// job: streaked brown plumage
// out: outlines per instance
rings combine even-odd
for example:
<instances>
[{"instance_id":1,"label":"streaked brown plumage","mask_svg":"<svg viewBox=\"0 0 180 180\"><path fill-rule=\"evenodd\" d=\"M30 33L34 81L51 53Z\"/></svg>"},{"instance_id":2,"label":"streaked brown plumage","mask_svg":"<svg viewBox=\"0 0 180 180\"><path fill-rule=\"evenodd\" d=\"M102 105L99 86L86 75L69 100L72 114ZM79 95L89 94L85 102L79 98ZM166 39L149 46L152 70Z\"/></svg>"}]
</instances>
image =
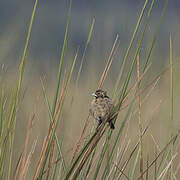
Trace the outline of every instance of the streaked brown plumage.
<instances>
[{"instance_id":1,"label":"streaked brown plumage","mask_svg":"<svg viewBox=\"0 0 180 180\"><path fill-rule=\"evenodd\" d=\"M91 117L92 115L98 122L98 128L99 126L105 119L108 123L108 119L111 112L114 106L113 105L112 101L107 95L106 91L104 91L100 89L98 90L96 90L96 92L92 94L94 97L91 103L90 110ZM113 129L114 129L114 124L111 122L109 122L110 128Z\"/></svg>"}]
</instances>

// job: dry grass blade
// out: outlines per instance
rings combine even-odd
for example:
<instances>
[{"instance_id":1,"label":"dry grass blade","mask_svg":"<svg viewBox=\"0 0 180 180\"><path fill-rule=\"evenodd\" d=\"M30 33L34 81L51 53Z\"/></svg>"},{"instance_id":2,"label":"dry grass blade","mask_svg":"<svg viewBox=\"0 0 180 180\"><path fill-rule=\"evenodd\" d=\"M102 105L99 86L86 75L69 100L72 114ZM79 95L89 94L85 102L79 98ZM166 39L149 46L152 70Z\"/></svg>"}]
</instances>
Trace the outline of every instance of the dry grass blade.
<instances>
[{"instance_id":1,"label":"dry grass blade","mask_svg":"<svg viewBox=\"0 0 180 180\"><path fill-rule=\"evenodd\" d=\"M130 160L132 157L139 144L139 141L135 146L130 154L128 159L125 161L122 167L122 171L124 172L127 166L130 161ZM151 123L151 119L148 123L148 124L144 130L142 136L145 134L149 127ZM120 174L119 178L120 178L122 174ZM154 109L158 109L156 108L158 107L154 108Z\"/></svg>"},{"instance_id":2,"label":"dry grass blade","mask_svg":"<svg viewBox=\"0 0 180 180\"><path fill-rule=\"evenodd\" d=\"M13 132L11 136L10 150L8 160L8 168L7 179L10 179L11 175L12 162L13 154L13 150L15 135L16 122L17 118L16 114L19 102L19 97L20 91L22 84L22 82L24 71L26 60L27 50L28 48L31 35L32 27L34 19L37 6L38 0L35 0L34 6L33 9L29 26L26 40L24 48L23 54L20 65L19 64L19 69L17 82L16 87L14 98L13 107L14 105L13 110L14 111L13 114L12 119L11 119L13 123L12 132Z\"/></svg>"},{"instance_id":3,"label":"dry grass blade","mask_svg":"<svg viewBox=\"0 0 180 180\"><path fill-rule=\"evenodd\" d=\"M81 151L78 156L73 163L66 174L64 180L68 180L72 175L74 171L75 171L74 175L73 177L76 178L80 172L85 163L93 150L96 146L99 140L102 136L106 129L104 131L104 128L106 124L107 121L103 121L103 122L97 130L92 136L89 140L85 145ZM79 165L76 171L75 170L76 166L78 165L79 164ZM82 159L81 163L80 161L81 159ZM96 145L93 145L94 144ZM80 164L79 163L80 162Z\"/></svg>"},{"instance_id":4,"label":"dry grass blade","mask_svg":"<svg viewBox=\"0 0 180 180\"><path fill-rule=\"evenodd\" d=\"M133 86L128 92L125 96L122 102L123 105L122 106L117 112L113 113L110 119L112 120L114 117L118 115L118 113L127 107L136 99L138 95L134 96L134 97L129 103L125 104L124 104L127 99L127 98L130 94L130 92L131 94L133 89L134 91L136 86L137 88L138 82L136 82ZM156 76L151 82L147 84L145 88L140 91L140 94L143 94L148 88L152 86L152 84L156 83L156 82L160 77L161 76L168 70L169 70L169 67L166 67L163 71ZM143 75L141 75L140 80L143 78Z\"/></svg>"},{"instance_id":5,"label":"dry grass blade","mask_svg":"<svg viewBox=\"0 0 180 180\"><path fill-rule=\"evenodd\" d=\"M180 131L175 135L171 138L171 139L165 146L162 150L157 156L150 164L146 170L144 170L144 171L138 178L138 180L141 179L141 178L147 171L157 160L164 152L170 144L174 142L178 137L180 133Z\"/></svg>"},{"instance_id":6,"label":"dry grass blade","mask_svg":"<svg viewBox=\"0 0 180 180\"><path fill-rule=\"evenodd\" d=\"M177 174L180 169L180 161L176 168L175 173L176 176Z\"/></svg>"},{"instance_id":7,"label":"dry grass blade","mask_svg":"<svg viewBox=\"0 0 180 180\"><path fill-rule=\"evenodd\" d=\"M76 83L75 83L77 88L79 80L83 65L85 58L86 52L91 38L95 23L95 19L93 18L91 26L89 32L88 37L84 50L81 61L81 63L79 67L79 69L77 75Z\"/></svg>"},{"instance_id":8,"label":"dry grass blade","mask_svg":"<svg viewBox=\"0 0 180 180\"><path fill-rule=\"evenodd\" d=\"M55 147L55 139L54 137L52 144L52 146L49 158L48 169L46 179L49 179L50 172L51 166L53 159Z\"/></svg>"},{"instance_id":9,"label":"dry grass blade","mask_svg":"<svg viewBox=\"0 0 180 180\"><path fill-rule=\"evenodd\" d=\"M48 172L53 166L54 165L58 163L61 159L60 157L59 159L58 159L50 164L47 169L44 170L43 174L48 173Z\"/></svg>"},{"instance_id":10,"label":"dry grass blade","mask_svg":"<svg viewBox=\"0 0 180 180\"><path fill-rule=\"evenodd\" d=\"M99 81L98 88L98 89L102 87L103 84L105 79L106 79L107 75L108 72L112 63L115 52L116 48L117 50L117 45L119 44L117 44L119 36L117 34L115 41L111 50L111 52L109 56L108 61L103 72ZM79 149L82 143L82 141L86 132L86 130L88 126L90 120L90 116L89 114L87 118L81 134L79 139L76 145L73 155L71 162L71 164L79 151Z\"/></svg>"},{"instance_id":11,"label":"dry grass blade","mask_svg":"<svg viewBox=\"0 0 180 180\"><path fill-rule=\"evenodd\" d=\"M45 88L44 84L43 80L44 82L44 78L40 78L42 86L42 88L44 96L48 109L49 113L50 123L53 121L53 117L50 106L49 101L47 97ZM55 138L57 146L58 153L58 157L59 155L62 159L63 170L66 170L66 166L64 158L62 154L62 151L60 146L58 136L57 138L57 133L55 133ZM65 79L63 79L62 83L62 87L66 86L65 85ZM66 68L64 71L64 77L66 77Z\"/></svg>"},{"instance_id":12,"label":"dry grass blade","mask_svg":"<svg viewBox=\"0 0 180 180\"><path fill-rule=\"evenodd\" d=\"M104 128L106 124L106 122L105 120L99 128L97 133L89 147L84 156L82 160L77 168L77 169L74 174L72 178L72 180L76 180L77 176L78 176L87 160L94 149L103 135L107 127L107 125L105 129Z\"/></svg>"},{"instance_id":13,"label":"dry grass blade","mask_svg":"<svg viewBox=\"0 0 180 180\"><path fill-rule=\"evenodd\" d=\"M149 163L149 154L147 154L146 166L148 169ZM148 180L149 176L149 171L147 169L146 176L146 180Z\"/></svg>"},{"instance_id":14,"label":"dry grass blade","mask_svg":"<svg viewBox=\"0 0 180 180\"><path fill-rule=\"evenodd\" d=\"M90 164L91 162L91 166L87 167L89 168L87 173L86 174L85 178L88 179L89 179L89 177L94 171L95 167L95 163L92 162L97 162L99 155L100 157L100 152L102 151L97 151L97 149L94 149L92 156L90 162L91 160ZM101 149L102 149L105 143L106 142L104 142Z\"/></svg>"},{"instance_id":15,"label":"dry grass blade","mask_svg":"<svg viewBox=\"0 0 180 180\"><path fill-rule=\"evenodd\" d=\"M146 0L144 3L144 5L139 16L136 26L132 35L132 37L129 43L129 45L126 51L125 55L123 59L123 63L122 63L118 77L116 82L115 85L113 92L113 99L115 95L119 85L123 72L125 68L124 68L127 62L128 57L130 53L130 51L131 49L136 36L142 22L143 17L145 13L146 8L149 0Z\"/></svg>"},{"instance_id":16,"label":"dry grass blade","mask_svg":"<svg viewBox=\"0 0 180 180\"><path fill-rule=\"evenodd\" d=\"M83 139L85 135L86 130L88 126L90 120L90 116L89 114L86 120L85 125L84 124L83 130L80 137L78 143L77 141L76 147L74 151L73 156L71 162L71 164L74 160L78 152L81 145Z\"/></svg>"},{"instance_id":17,"label":"dry grass blade","mask_svg":"<svg viewBox=\"0 0 180 180\"><path fill-rule=\"evenodd\" d=\"M137 80L136 83L132 86L134 87L132 87L127 91L126 95L123 100L123 104L129 96L130 96L133 91L134 89L135 91L135 89L143 78L144 78L145 74L147 73L151 66L151 64L149 64L145 70L139 78L139 83Z\"/></svg>"},{"instance_id":18,"label":"dry grass blade","mask_svg":"<svg viewBox=\"0 0 180 180\"><path fill-rule=\"evenodd\" d=\"M65 86L63 87L62 88L62 89L59 100L55 114L52 122L50 126L49 132L44 145L40 158L37 165L35 173L33 178L34 180L37 179L38 175L39 172L45 156L45 154L48 148L50 140L52 139L52 135L54 135L56 128L55 130L57 123L56 121L58 120L59 113L61 110L62 104L63 106L64 97L65 97L69 82L70 82L72 74L77 58L78 54L78 50L77 50L73 61L72 66L67 79L66 82ZM42 176L43 172L43 170L41 173ZM65 77L64 78L65 80Z\"/></svg>"},{"instance_id":19,"label":"dry grass blade","mask_svg":"<svg viewBox=\"0 0 180 180\"><path fill-rule=\"evenodd\" d=\"M120 157L118 158L119 157L115 158L119 161L114 164L120 164L122 160L125 156L125 152L126 153L128 149L130 144L130 140L128 140L127 145L124 145L124 148L120 151L121 153ZM113 178L114 180L117 173L117 169L116 169L113 176ZM125 139L126 139L126 138L125 137ZM124 140L124 142L125 142L125 141ZM121 172L122 172L122 171L121 170ZM110 175L109 174L109 176L110 176Z\"/></svg>"},{"instance_id":20,"label":"dry grass blade","mask_svg":"<svg viewBox=\"0 0 180 180\"><path fill-rule=\"evenodd\" d=\"M160 168L162 167L163 162L166 157L165 156L165 152L164 154L163 152L162 157L160 161L158 167L155 163L155 177L156 177L158 172L160 172ZM159 146L152 134L151 133L151 137L154 143L155 147L155 158L157 155L157 151L161 152L159 151L161 151Z\"/></svg>"},{"instance_id":21,"label":"dry grass blade","mask_svg":"<svg viewBox=\"0 0 180 180\"><path fill-rule=\"evenodd\" d=\"M126 176L126 179L130 180L129 177L117 166L114 162L114 164L118 171L120 171L120 174L121 172L124 176L125 178Z\"/></svg>"},{"instance_id":22,"label":"dry grass blade","mask_svg":"<svg viewBox=\"0 0 180 180\"><path fill-rule=\"evenodd\" d=\"M107 63L104 70L102 74L98 85L98 89L100 89L102 86L107 76L107 74L111 66L115 52L117 48L118 44L117 44L119 36L117 35L112 48L110 54L109 58L108 59Z\"/></svg>"},{"instance_id":23,"label":"dry grass blade","mask_svg":"<svg viewBox=\"0 0 180 180\"><path fill-rule=\"evenodd\" d=\"M124 172L129 162L137 148L139 144L139 141L135 146L130 154L128 159L125 161L122 167L122 170L120 171ZM142 134L142 136L145 134L149 127L149 123L144 130ZM119 177L120 178L122 176L122 172Z\"/></svg>"},{"instance_id":24,"label":"dry grass blade","mask_svg":"<svg viewBox=\"0 0 180 180\"><path fill-rule=\"evenodd\" d=\"M37 142L37 138L33 143L33 144L30 151L25 164L24 171L24 179L26 179L26 175L28 170L29 164L30 166L32 156L35 150L35 149Z\"/></svg>"},{"instance_id":25,"label":"dry grass blade","mask_svg":"<svg viewBox=\"0 0 180 180\"><path fill-rule=\"evenodd\" d=\"M21 153L18 159L15 169L13 174L14 180L16 180L18 175L18 174L19 170L18 172L21 161L22 157L22 153Z\"/></svg>"},{"instance_id":26,"label":"dry grass blade","mask_svg":"<svg viewBox=\"0 0 180 180\"><path fill-rule=\"evenodd\" d=\"M44 144L44 145L40 158L38 162L34 176L34 178L32 179L36 180L40 169L41 165L43 161L43 159L45 155L48 145L50 138L53 132L53 130L55 126L56 119L57 119L61 104L62 104L62 102L65 92L66 86L62 88L62 90L59 101L57 109L54 116L53 122L51 124L49 132ZM65 77L64 78L65 80Z\"/></svg>"},{"instance_id":27,"label":"dry grass blade","mask_svg":"<svg viewBox=\"0 0 180 180\"><path fill-rule=\"evenodd\" d=\"M142 125L141 112L141 99L140 94L141 96L140 91L140 74L139 55L137 57L137 80L138 84L137 86L138 106L138 110L139 126L139 132L140 148L140 173L144 172L143 171L143 148L142 133L142 127L143 129ZM142 178L143 180L143 177Z\"/></svg>"},{"instance_id":28,"label":"dry grass blade","mask_svg":"<svg viewBox=\"0 0 180 180\"><path fill-rule=\"evenodd\" d=\"M29 119L26 133L26 136L24 148L22 155L21 164L20 166L19 177L18 179L21 180L25 179L22 177L24 177L24 173L25 161L28 148L29 139L30 135L30 133L32 126L32 122L35 116L35 114L33 114L33 116Z\"/></svg>"},{"instance_id":29,"label":"dry grass blade","mask_svg":"<svg viewBox=\"0 0 180 180\"><path fill-rule=\"evenodd\" d=\"M172 164L173 161L177 155L176 153L171 159L171 160L165 168L161 173L158 178L157 180L163 179L163 178Z\"/></svg>"}]
</instances>

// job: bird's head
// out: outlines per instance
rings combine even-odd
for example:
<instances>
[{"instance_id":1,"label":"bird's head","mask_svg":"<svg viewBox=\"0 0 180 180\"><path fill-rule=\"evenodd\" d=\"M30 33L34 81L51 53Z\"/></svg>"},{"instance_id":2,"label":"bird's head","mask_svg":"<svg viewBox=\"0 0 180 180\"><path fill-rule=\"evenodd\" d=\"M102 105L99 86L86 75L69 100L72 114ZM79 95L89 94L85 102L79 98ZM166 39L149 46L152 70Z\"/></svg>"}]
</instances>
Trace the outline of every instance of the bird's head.
<instances>
[{"instance_id":1,"label":"bird's head","mask_svg":"<svg viewBox=\"0 0 180 180\"><path fill-rule=\"evenodd\" d=\"M92 94L93 97L97 98L101 97L102 98L108 97L107 94L107 92L100 89L98 90L96 90L95 93Z\"/></svg>"}]
</instances>

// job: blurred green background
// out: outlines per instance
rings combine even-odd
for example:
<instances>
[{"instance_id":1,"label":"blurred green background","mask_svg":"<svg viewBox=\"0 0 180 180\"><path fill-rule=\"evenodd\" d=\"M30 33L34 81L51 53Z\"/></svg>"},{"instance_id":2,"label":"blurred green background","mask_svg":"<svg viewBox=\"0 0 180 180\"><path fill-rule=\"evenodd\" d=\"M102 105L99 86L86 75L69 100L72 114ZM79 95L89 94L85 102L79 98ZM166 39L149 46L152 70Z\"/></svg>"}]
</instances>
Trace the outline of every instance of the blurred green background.
<instances>
[{"instance_id":1,"label":"blurred green background","mask_svg":"<svg viewBox=\"0 0 180 180\"><path fill-rule=\"evenodd\" d=\"M102 1L91 1L75 0L72 5L72 15L68 48L73 49L79 45L81 50L85 44L92 19L94 17L96 19L93 37L88 53L92 52L98 56L99 61L105 59L107 53L117 33L119 34L121 43L120 42L121 50L118 55L122 55L129 42L140 12L144 2L143 0L114 0L110 1L106 0ZM31 62L42 71L46 71L45 63L50 63L48 66L56 67L61 50L65 29L66 20L68 7L69 5L68 1L62 0L55 0L51 2L46 0L44 1L39 1L35 20L33 28L31 42L28 54L32 58ZM1 40L0 44L1 54L0 58L2 62L8 62L11 64L18 61L22 53L27 32L27 30L34 1L32 0L27 1L19 0L9 1L11 0L2 0L0 6L0 36ZM180 3L178 0L169 1L167 12L158 37L158 41L156 47L156 51L165 57L168 55L169 39L169 33L173 33L174 45L175 49L178 49L180 26L179 18L180 16ZM158 0L153 11L149 32L145 41L145 45L148 42L148 38L152 38L151 36L154 32L155 27L159 21L159 17L162 9L164 1L162 0ZM175 51L175 57L179 56L179 52ZM162 61L164 62L164 57Z\"/></svg>"},{"instance_id":2,"label":"blurred green background","mask_svg":"<svg viewBox=\"0 0 180 180\"><path fill-rule=\"evenodd\" d=\"M58 136L64 141L63 148L67 160L71 158L71 150L76 143L79 137L88 113L89 105L91 98L90 94L96 89L99 79L109 55L113 43L117 34L119 34L120 43L107 79L104 86L110 96L112 88L115 82L126 50L130 40L140 12L144 2L143 0L108 0L100 1L74 0L72 3L72 11L70 29L67 52L65 58L65 69L69 69L69 65L72 61L77 47L79 47L79 54L74 75L75 81L90 27L93 18L95 18L95 24L90 44L88 47L78 87L75 88L73 80L72 81L62 118L57 132ZM32 158L32 163L36 162L42 147L43 141L47 133L49 124L47 108L45 104L42 92L40 77L45 77L47 91L50 102L52 102L61 51L62 48L69 4L68 1L60 0L46 1L48 0L41 0L39 1L31 36L30 45L28 49L27 60L21 96L22 100L19 107L18 112L15 147L14 165L24 144L27 122L31 115L35 112L35 117L31 139L31 143L37 138L37 146L34 154ZM32 0L25 1L21 0L1 0L0 5L0 83L11 91L15 81L19 65L22 55L34 1ZM180 53L179 49L180 45L180 0L173 0L169 2L166 14L160 29L156 43L151 57L152 63L150 69L145 78L144 85L151 81L153 77L169 64L169 36L172 32L173 45L174 79L174 120L173 124L174 132L180 127L179 115L180 99L180 85L179 81L180 75ZM156 139L161 148L166 143L170 133L169 110L170 112L169 101L169 70L160 79L155 87L148 96L143 105L142 112L142 117L143 121L152 119L152 126L146 142L152 142L151 134ZM156 5L153 11L149 28L144 39L140 54L140 60L142 63L147 54L160 17L164 2L163 0L159 0ZM134 113L129 124L125 129L130 129L129 139L133 142L136 142L138 137L138 121L137 114ZM117 122L117 129L120 125L124 112L122 112ZM34 170L30 165L29 178ZM63 131L67 131L65 137L62 137ZM136 73L134 73L134 79L133 84L136 80ZM91 125L95 126L95 122L91 120ZM146 148L152 149L147 144ZM72 96L74 96L72 105ZM180 172L177 176L180 177Z\"/></svg>"}]
</instances>

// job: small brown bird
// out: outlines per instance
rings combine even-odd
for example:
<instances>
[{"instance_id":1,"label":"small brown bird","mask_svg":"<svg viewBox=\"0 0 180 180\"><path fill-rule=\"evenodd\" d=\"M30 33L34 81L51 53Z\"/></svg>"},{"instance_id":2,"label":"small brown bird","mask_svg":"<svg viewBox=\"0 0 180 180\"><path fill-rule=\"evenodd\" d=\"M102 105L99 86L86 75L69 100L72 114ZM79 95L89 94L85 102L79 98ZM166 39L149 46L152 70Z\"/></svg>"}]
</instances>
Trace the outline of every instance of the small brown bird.
<instances>
[{"instance_id":1,"label":"small brown bird","mask_svg":"<svg viewBox=\"0 0 180 180\"><path fill-rule=\"evenodd\" d=\"M94 97L91 103L90 110L91 117L92 116L98 121L98 125L97 129L99 127L101 123L105 120L109 123L111 129L113 129L115 128L113 123L110 121L108 121L108 119L113 108L114 107L112 101L107 95L106 91L104 91L100 89L99 90L95 90L97 91L91 95Z\"/></svg>"}]
</instances>

